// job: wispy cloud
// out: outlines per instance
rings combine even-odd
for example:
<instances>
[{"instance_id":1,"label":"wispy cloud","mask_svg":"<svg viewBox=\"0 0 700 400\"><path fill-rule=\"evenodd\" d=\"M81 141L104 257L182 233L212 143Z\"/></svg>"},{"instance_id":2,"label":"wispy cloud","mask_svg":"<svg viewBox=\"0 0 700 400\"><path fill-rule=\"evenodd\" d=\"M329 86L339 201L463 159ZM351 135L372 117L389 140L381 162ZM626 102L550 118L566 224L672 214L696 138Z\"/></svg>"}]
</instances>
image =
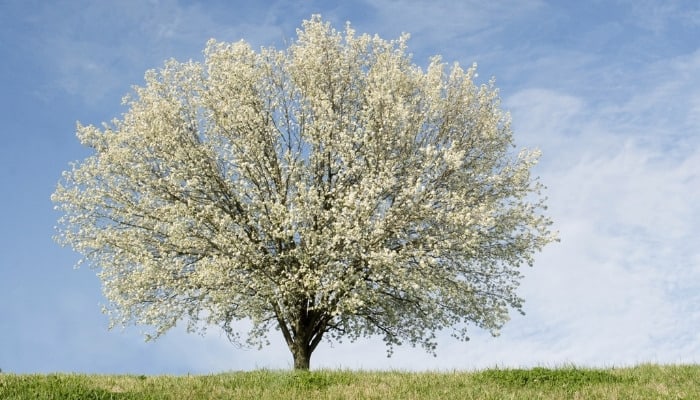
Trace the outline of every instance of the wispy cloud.
<instances>
[{"instance_id":1,"label":"wispy cloud","mask_svg":"<svg viewBox=\"0 0 700 400\"><path fill-rule=\"evenodd\" d=\"M508 97L506 103L513 113L517 136L528 145L537 144L544 149L544 160L538 171L549 187L550 208L563 242L546 250L524 282L523 291L527 300L527 324L533 332L504 345L517 346L535 341L540 350L529 358L588 364L628 364L642 361L691 362L700 360L700 340L693 334L700 320L696 305L700 297L700 252L695 245L700 239L700 211L696 206L700 200L700 129L696 121L700 65L695 52L629 69L612 96L605 98L608 88L602 87L592 92L586 85L597 83L584 79L563 87L561 91L538 88L539 82ZM577 71L573 64L565 65L573 73L581 72L580 76L609 75L622 66L602 63L591 69Z\"/></svg>"},{"instance_id":2,"label":"wispy cloud","mask_svg":"<svg viewBox=\"0 0 700 400\"><path fill-rule=\"evenodd\" d=\"M656 34L663 34L670 30L676 29L677 25L682 25L683 28L695 28L700 27L700 5L693 1L675 0L660 2L652 0L645 0L639 1L627 0L622 2L631 8L631 20L642 29L650 31Z\"/></svg>"},{"instance_id":3,"label":"wispy cloud","mask_svg":"<svg viewBox=\"0 0 700 400\"><path fill-rule=\"evenodd\" d=\"M36 30L32 44L43 59L50 86L43 91L55 97L60 95L55 89L83 98L86 104L91 104L109 97L118 99L129 90L129 85L141 83L145 70L162 66L164 60L171 58L186 59L201 59L204 46L208 39L214 37L220 40L236 41L244 38L256 45L274 43L287 35L277 23L275 16L263 7L236 7L236 12L219 10L228 6L224 4L209 6L194 4L182 4L175 0L155 1L126 1L111 3L99 3L88 1L57 3L44 3L34 14L27 16L28 23Z\"/></svg>"}]
</instances>

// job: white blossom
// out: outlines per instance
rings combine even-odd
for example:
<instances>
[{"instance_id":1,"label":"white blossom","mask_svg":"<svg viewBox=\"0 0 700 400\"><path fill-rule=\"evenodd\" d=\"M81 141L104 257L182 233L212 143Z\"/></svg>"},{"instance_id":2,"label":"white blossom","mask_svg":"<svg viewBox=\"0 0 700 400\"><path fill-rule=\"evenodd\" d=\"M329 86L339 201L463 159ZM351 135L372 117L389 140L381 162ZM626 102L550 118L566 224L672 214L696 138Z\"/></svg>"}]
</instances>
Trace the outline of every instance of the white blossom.
<instances>
[{"instance_id":1,"label":"white blossom","mask_svg":"<svg viewBox=\"0 0 700 400\"><path fill-rule=\"evenodd\" d=\"M99 272L113 325L138 323L153 327L149 335L156 337L184 319L194 331L201 323L219 325L238 341L236 322L248 318L255 324L247 339L253 344L264 345L269 328L280 329L294 356L296 368L308 368L309 357L322 338L334 339L381 335L390 347L405 341L435 351L435 331L451 329L464 340L470 323L495 333L507 321L509 309L521 310L522 301L516 293L522 264L532 264L534 253L556 238L545 215L541 184L529 175L540 153L526 150L514 154L509 116L501 110L495 84L475 85L476 68L448 67L436 56L425 71L413 64L407 52L407 34L392 42L370 35L358 35L349 27L338 33L316 15L298 30L298 37L287 50L264 48L256 52L246 43L208 42L203 63L168 61L161 70L146 73L146 84L124 100L129 111L103 128L77 125L77 138L95 153L66 171L52 198L62 212L57 240L76 249Z\"/></svg>"}]
</instances>

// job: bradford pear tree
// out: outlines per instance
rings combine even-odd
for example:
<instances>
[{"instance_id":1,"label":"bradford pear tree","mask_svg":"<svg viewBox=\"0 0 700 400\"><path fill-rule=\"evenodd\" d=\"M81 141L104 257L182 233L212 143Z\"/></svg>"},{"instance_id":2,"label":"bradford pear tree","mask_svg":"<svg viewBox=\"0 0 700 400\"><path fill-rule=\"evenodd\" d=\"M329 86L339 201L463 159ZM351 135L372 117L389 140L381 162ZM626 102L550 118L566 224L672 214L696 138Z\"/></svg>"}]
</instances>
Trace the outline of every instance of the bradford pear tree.
<instances>
[{"instance_id":1,"label":"bradford pear tree","mask_svg":"<svg viewBox=\"0 0 700 400\"><path fill-rule=\"evenodd\" d=\"M469 324L497 333L512 309L521 311L522 303L516 292L523 264L533 265L533 255L554 239L538 179L530 176L539 152L515 149L508 115L501 110L494 83L476 85L474 68L449 67L435 56L425 70L413 64L406 48L407 35L389 42L376 36L356 35L350 25L338 32L316 15L298 30L298 36L285 51L266 47L256 51L243 41L235 43L208 42L203 62L167 62L161 70L146 72L145 84L125 99L126 113L103 127L77 125L77 137L94 152L65 172L52 198L61 213L56 240L75 249L100 276L112 325L140 324L151 328L146 336L156 338L183 320L192 331L218 324L234 342L265 345L269 330L279 330L292 353L295 369L309 369L310 356L324 338L331 341L379 335L390 351L404 342L435 352L436 333L446 329L465 341Z\"/></svg>"}]
</instances>

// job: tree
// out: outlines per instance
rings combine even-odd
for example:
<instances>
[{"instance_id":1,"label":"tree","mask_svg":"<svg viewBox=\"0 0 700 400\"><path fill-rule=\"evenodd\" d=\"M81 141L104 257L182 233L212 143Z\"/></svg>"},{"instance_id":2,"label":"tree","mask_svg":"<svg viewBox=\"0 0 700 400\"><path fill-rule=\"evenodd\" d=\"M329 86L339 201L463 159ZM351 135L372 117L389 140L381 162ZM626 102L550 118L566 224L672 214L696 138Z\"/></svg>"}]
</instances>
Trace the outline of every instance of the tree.
<instances>
[{"instance_id":1,"label":"tree","mask_svg":"<svg viewBox=\"0 0 700 400\"><path fill-rule=\"evenodd\" d=\"M538 179L529 175L539 153L523 150L515 154L508 115L501 111L494 83L475 85L475 68L448 67L436 56L425 71L413 64L406 52L406 34L394 42L366 35L356 36L349 24L343 34L315 15L298 30L298 38L284 51L264 47L258 53L245 43L208 42L203 63L168 61L160 71L147 71L145 85L126 98L127 113L101 128L77 125L77 137L95 152L66 172L51 199L62 213L56 240L79 251L101 278L112 325L138 324L153 327L147 338L156 338L183 320L192 332L219 324L234 342L265 345L270 328L280 330L293 356L295 369L308 369L311 355L323 338L334 340L380 335L391 350L404 341L434 353L436 333L446 328L465 341L469 323L497 334L511 308L521 312L523 300L516 295L522 264L533 264L533 255L553 239ZM252 330L242 336L236 323L250 319Z\"/></svg>"}]
</instances>

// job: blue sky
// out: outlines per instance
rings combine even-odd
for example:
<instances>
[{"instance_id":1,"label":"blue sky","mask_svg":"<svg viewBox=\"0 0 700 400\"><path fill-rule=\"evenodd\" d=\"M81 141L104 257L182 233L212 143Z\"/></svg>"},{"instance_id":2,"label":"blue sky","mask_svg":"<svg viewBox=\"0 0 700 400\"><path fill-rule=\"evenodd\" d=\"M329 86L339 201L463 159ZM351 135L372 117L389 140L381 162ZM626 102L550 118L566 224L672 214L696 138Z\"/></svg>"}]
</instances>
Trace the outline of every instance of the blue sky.
<instances>
[{"instance_id":1,"label":"blue sky","mask_svg":"<svg viewBox=\"0 0 700 400\"><path fill-rule=\"evenodd\" d=\"M549 210L562 241L543 250L523 281L520 292L526 300L524 317L516 313L497 339L475 328L468 344L441 335L436 358L410 347L399 348L389 359L379 338L352 343L322 344L312 357L312 367L415 370L576 365L589 366L621 366L643 362L676 363L700 362L700 135L700 4L695 1L570 1L510 0L420 1L398 0L355 1L187 2L175 0L85 1L42 1L0 0L0 114L3 123L0 129L0 369L20 373L68 372L174 374L291 367L291 358L280 335L271 334L272 345L263 350L234 348L216 328L201 337L176 328L158 341L145 344L138 328L108 331L99 281L91 269L72 269L78 256L51 241L57 217L49 198L68 163L89 155L74 136L75 123L97 124L122 114L121 98L135 84L142 84L145 70L160 67L167 58L200 59L207 38L225 41L246 40L254 46L284 46L303 20L318 12L340 29L349 20L358 32L375 33L389 40L409 31L414 62L425 67L430 55L441 54L445 60L479 65L479 81L495 76L505 108L511 112L517 145L540 148L544 153L536 172L548 187Z\"/></svg>"}]
</instances>

